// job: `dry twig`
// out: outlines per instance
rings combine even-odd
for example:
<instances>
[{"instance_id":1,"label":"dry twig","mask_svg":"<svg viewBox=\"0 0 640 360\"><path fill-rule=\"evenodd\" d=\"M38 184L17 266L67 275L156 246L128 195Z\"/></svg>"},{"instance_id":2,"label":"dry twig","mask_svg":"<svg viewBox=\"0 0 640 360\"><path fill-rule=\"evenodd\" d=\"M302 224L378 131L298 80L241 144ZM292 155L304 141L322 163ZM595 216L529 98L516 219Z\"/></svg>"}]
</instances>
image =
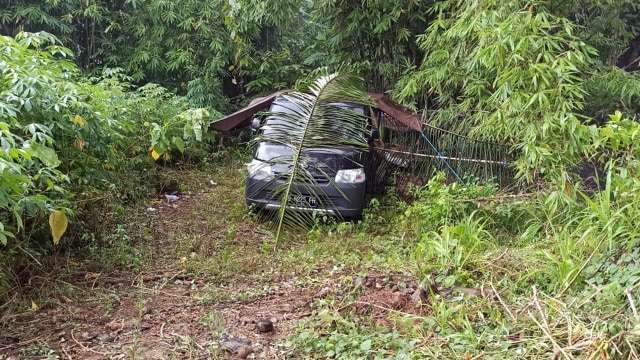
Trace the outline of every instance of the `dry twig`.
<instances>
[{"instance_id":1,"label":"dry twig","mask_svg":"<svg viewBox=\"0 0 640 360\"><path fill-rule=\"evenodd\" d=\"M537 293L537 288L533 285L533 302L541 317L542 324L536 320L535 316L529 312L529 315L536 324L542 330L545 335L551 342L556 350L562 354L566 359L573 359L556 341L553 337L544 313L540 305Z\"/></svg>"},{"instance_id":2,"label":"dry twig","mask_svg":"<svg viewBox=\"0 0 640 360\"><path fill-rule=\"evenodd\" d=\"M74 329L72 328L70 332L72 340L77 344L84 350L87 351L103 356L103 357L107 355L106 353L99 352L88 347L84 345L75 338L74 333Z\"/></svg>"},{"instance_id":3,"label":"dry twig","mask_svg":"<svg viewBox=\"0 0 640 360\"><path fill-rule=\"evenodd\" d=\"M495 295L499 302L511 318L514 323L518 320L517 319L515 316L506 305L494 286L490 281L490 285Z\"/></svg>"}]
</instances>

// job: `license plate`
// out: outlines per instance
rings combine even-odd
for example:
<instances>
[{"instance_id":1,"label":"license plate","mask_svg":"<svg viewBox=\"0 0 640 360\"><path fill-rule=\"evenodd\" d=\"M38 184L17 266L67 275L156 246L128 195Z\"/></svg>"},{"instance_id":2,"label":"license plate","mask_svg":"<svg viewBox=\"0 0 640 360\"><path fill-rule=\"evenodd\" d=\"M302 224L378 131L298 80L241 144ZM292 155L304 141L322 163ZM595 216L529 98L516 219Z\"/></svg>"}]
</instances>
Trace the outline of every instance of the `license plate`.
<instances>
[{"instance_id":1,"label":"license plate","mask_svg":"<svg viewBox=\"0 0 640 360\"><path fill-rule=\"evenodd\" d=\"M311 196L301 195L296 195L292 198L292 202L295 206L304 207L309 207L313 208L317 207L317 199Z\"/></svg>"}]
</instances>

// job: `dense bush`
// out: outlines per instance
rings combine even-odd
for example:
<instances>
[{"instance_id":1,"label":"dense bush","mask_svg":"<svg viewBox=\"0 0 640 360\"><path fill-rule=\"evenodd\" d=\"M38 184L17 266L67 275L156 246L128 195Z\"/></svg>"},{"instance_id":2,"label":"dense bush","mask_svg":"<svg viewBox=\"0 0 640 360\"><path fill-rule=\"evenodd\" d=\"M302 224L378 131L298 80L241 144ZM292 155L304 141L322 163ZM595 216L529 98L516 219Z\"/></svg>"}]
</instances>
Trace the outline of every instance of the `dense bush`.
<instances>
[{"instance_id":1,"label":"dense bush","mask_svg":"<svg viewBox=\"0 0 640 360\"><path fill-rule=\"evenodd\" d=\"M56 209L63 209L67 212L73 212L73 201L97 192L107 192L112 196L125 200L139 192L139 188L148 188L158 158L169 160L172 155L181 156L187 149L192 150L209 136L206 130L217 113L206 109L189 109L188 100L176 96L159 86L150 84L138 89L133 88L119 72L106 70L100 78L84 78L72 60L72 53L61 45L55 37L46 33L20 33L15 38L0 36L0 185L0 242L5 245L8 237L14 237L25 225L25 220L41 218Z\"/></svg>"}]
</instances>

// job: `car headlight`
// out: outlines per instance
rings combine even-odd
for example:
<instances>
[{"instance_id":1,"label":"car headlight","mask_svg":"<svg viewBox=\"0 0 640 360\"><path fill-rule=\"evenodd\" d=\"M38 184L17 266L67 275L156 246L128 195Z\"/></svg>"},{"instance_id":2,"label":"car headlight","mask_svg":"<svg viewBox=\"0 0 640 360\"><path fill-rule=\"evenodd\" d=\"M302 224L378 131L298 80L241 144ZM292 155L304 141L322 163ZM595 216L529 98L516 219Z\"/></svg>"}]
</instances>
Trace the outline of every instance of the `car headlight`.
<instances>
[{"instance_id":1,"label":"car headlight","mask_svg":"<svg viewBox=\"0 0 640 360\"><path fill-rule=\"evenodd\" d=\"M274 177L274 175L272 167L269 163L260 161L255 159L247 164L247 169L250 177L257 179L270 179Z\"/></svg>"},{"instance_id":2,"label":"car headlight","mask_svg":"<svg viewBox=\"0 0 640 360\"><path fill-rule=\"evenodd\" d=\"M357 168L359 169L354 169L340 170L336 173L335 182L340 183L360 183L364 182L366 178L364 168Z\"/></svg>"}]
</instances>

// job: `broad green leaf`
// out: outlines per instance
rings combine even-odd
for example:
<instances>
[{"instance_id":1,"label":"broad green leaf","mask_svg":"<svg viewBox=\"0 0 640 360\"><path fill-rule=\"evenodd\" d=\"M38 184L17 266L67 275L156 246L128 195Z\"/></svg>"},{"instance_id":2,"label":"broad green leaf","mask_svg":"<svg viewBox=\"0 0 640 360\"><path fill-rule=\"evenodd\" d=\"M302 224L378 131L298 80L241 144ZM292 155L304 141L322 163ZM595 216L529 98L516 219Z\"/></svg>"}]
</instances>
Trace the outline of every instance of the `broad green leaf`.
<instances>
[{"instance_id":1,"label":"broad green leaf","mask_svg":"<svg viewBox=\"0 0 640 360\"><path fill-rule=\"evenodd\" d=\"M48 147L40 144L36 142L31 142L30 145L32 156L37 158L43 162L47 167L55 168L60 165L60 161L55 151Z\"/></svg>"},{"instance_id":2,"label":"broad green leaf","mask_svg":"<svg viewBox=\"0 0 640 360\"><path fill-rule=\"evenodd\" d=\"M0 245L5 246L6 246L8 238L12 238L15 236L10 232L5 230L4 225L4 224L0 222Z\"/></svg>"},{"instance_id":3,"label":"broad green leaf","mask_svg":"<svg viewBox=\"0 0 640 360\"><path fill-rule=\"evenodd\" d=\"M173 138L173 142L177 149L182 153L184 153L185 149L185 144L182 138L176 136L174 137Z\"/></svg>"},{"instance_id":4,"label":"broad green leaf","mask_svg":"<svg viewBox=\"0 0 640 360\"><path fill-rule=\"evenodd\" d=\"M193 129L196 141L202 141L202 127L200 123L199 122L195 122L193 125Z\"/></svg>"},{"instance_id":5,"label":"broad green leaf","mask_svg":"<svg viewBox=\"0 0 640 360\"><path fill-rule=\"evenodd\" d=\"M360 350L364 352L368 352L371 348L372 344L372 340L370 339L368 339L364 341L360 344Z\"/></svg>"}]
</instances>

